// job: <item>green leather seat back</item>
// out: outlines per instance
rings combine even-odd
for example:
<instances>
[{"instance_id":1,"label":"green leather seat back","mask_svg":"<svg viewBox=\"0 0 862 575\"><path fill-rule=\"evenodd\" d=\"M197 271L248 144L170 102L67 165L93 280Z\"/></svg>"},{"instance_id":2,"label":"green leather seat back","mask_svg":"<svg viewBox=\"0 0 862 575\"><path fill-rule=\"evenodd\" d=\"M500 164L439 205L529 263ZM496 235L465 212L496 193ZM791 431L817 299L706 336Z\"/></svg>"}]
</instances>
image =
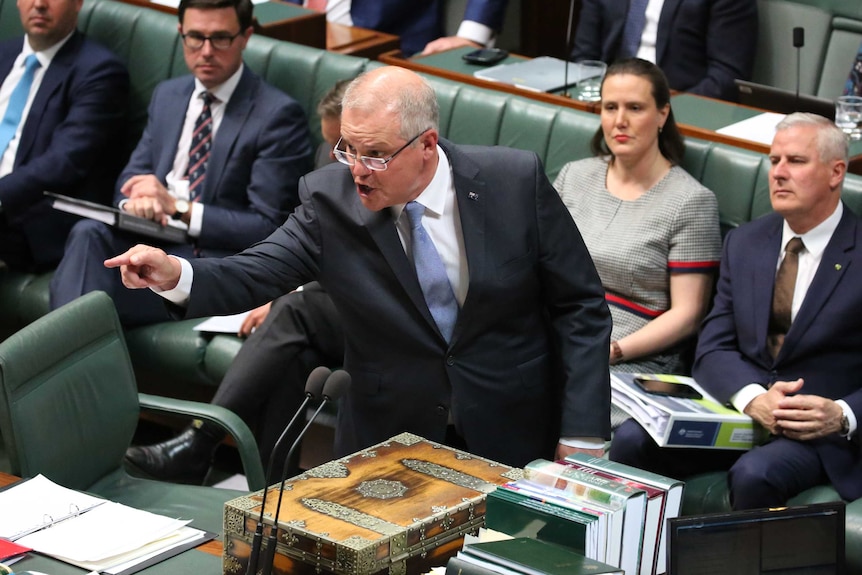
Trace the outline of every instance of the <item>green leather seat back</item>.
<instances>
[{"instance_id":1,"label":"green leather seat back","mask_svg":"<svg viewBox=\"0 0 862 575\"><path fill-rule=\"evenodd\" d=\"M832 19L831 13L815 6L809 6L786 0L758 0L759 21L758 38L753 76L755 82L787 89L795 89L797 80L796 67L796 54L792 43L794 27L805 26L805 45L801 52L801 65L799 79L800 91L807 94L816 93L829 38Z\"/></svg>"},{"instance_id":2,"label":"green leather seat back","mask_svg":"<svg viewBox=\"0 0 862 575\"><path fill-rule=\"evenodd\" d=\"M591 139L600 126L600 119L598 115L562 108L556 116L549 134L544 135L548 140L546 156L544 160L546 170L552 183L564 165L571 161L591 157L590 144Z\"/></svg>"},{"instance_id":3,"label":"green leather seat back","mask_svg":"<svg viewBox=\"0 0 862 575\"><path fill-rule=\"evenodd\" d=\"M14 474L27 477L40 473L57 482L74 489L88 489L100 479L118 469L136 427L139 410L135 380L112 300L102 292L94 292L37 320L0 343L0 424Z\"/></svg>"},{"instance_id":4,"label":"green leather seat back","mask_svg":"<svg viewBox=\"0 0 862 575\"><path fill-rule=\"evenodd\" d=\"M19 12L17 8L16 0L0 0L0 40L11 38L22 35L23 31L21 24Z\"/></svg>"},{"instance_id":5,"label":"green leather seat back","mask_svg":"<svg viewBox=\"0 0 862 575\"><path fill-rule=\"evenodd\" d=\"M754 152L728 146L714 146L710 150L703 169L703 174L700 180L704 185L715 193L718 202L720 221L723 232L751 220L753 198L757 187L760 163L763 156Z\"/></svg>"}]
</instances>

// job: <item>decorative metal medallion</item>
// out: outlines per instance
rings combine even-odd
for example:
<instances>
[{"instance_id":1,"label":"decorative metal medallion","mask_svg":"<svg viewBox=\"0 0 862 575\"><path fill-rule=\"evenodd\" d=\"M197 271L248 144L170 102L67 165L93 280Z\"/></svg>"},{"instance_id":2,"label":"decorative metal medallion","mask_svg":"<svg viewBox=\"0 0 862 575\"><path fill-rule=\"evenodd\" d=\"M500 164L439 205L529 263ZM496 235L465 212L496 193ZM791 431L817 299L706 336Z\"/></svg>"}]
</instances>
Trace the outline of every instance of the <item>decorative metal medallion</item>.
<instances>
[{"instance_id":1,"label":"decorative metal medallion","mask_svg":"<svg viewBox=\"0 0 862 575\"><path fill-rule=\"evenodd\" d=\"M403 497L408 489L404 484L398 481L380 479L369 481L364 481L355 489L364 497L382 499L390 499Z\"/></svg>"},{"instance_id":2,"label":"decorative metal medallion","mask_svg":"<svg viewBox=\"0 0 862 575\"><path fill-rule=\"evenodd\" d=\"M345 478L349 476L349 471L347 466L337 461L332 461L306 471L303 475L304 475L314 478L321 478L325 479L332 478Z\"/></svg>"},{"instance_id":3,"label":"decorative metal medallion","mask_svg":"<svg viewBox=\"0 0 862 575\"><path fill-rule=\"evenodd\" d=\"M390 439L389 442L394 442L399 443L406 446L410 446L419 443L425 440L421 437L410 433L404 432Z\"/></svg>"},{"instance_id":4,"label":"decorative metal medallion","mask_svg":"<svg viewBox=\"0 0 862 575\"><path fill-rule=\"evenodd\" d=\"M370 450L361 453L361 457L364 458L376 458L378 453L374 450Z\"/></svg>"},{"instance_id":5,"label":"decorative metal medallion","mask_svg":"<svg viewBox=\"0 0 862 575\"><path fill-rule=\"evenodd\" d=\"M359 511L334 502L313 498L303 498L299 501L309 509L372 531L389 536L395 535L404 529L400 526L386 521Z\"/></svg>"},{"instance_id":6,"label":"decorative metal medallion","mask_svg":"<svg viewBox=\"0 0 862 575\"><path fill-rule=\"evenodd\" d=\"M496 485L488 482L480 478L428 461L412 459L404 459L400 462L407 468L456 485L485 493L490 493L496 489Z\"/></svg>"}]
</instances>

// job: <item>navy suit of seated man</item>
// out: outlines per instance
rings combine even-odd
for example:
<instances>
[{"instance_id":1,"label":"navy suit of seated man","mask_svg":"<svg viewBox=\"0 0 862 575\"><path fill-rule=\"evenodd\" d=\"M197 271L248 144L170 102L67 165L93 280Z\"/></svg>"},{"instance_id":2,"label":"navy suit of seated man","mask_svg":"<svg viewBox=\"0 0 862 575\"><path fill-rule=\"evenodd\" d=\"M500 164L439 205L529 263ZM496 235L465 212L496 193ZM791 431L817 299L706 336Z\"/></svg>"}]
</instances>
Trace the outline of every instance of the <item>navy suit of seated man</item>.
<instances>
[{"instance_id":1,"label":"navy suit of seated man","mask_svg":"<svg viewBox=\"0 0 862 575\"><path fill-rule=\"evenodd\" d=\"M25 36L0 42L0 258L9 267L26 270L51 269L60 261L68 233L79 218L53 209L44 190L101 203L109 202L111 187L125 160L116 144L125 125L129 85L128 73L118 58L107 49L86 38L75 29L83 0L18 0L17 4Z\"/></svg>"},{"instance_id":2,"label":"navy suit of seated man","mask_svg":"<svg viewBox=\"0 0 862 575\"><path fill-rule=\"evenodd\" d=\"M190 244L164 244L164 249L187 258L220 258L240 251L276 230L298 203L297 185L300 177L312 168L312 151L306 118L300 105L286 94L269 85L243 64L242 53L252 32L252 6L249 0L183 0L180 5L178 30L183 39L183 53L191 75L165 81L156 87L151 100L147 127L117 183L116 204L127 212L168 225L177 222L189 230ZM92 290L103 290L113 297L123 325L134 326L170 319L159 297L147 292L130 292L122 287L119 277L102 266L104 259L141 241L138 236L121 233L99 222L87 220L77 224L70 235L65 254L51 283L51 304L54 309Z\"/></svg>"},{"instance_id":3,"label":"navy suit of seated man","mask_svg":"<svg viewBox=\"0 0 862 575\"><path fill-rule=\"evenodd\" d=\"M847 166L848 146L845 135L832 123L819 115L796 113L779 122L770 152L769 192L774 212L731 231L726 238L714 306L705 320L698 344L693 374L696 380L718 400L729 403L750 416L770 434L765 442L744 453L659 448L639 425L630 420L618 429L611 446L610 459L668 475L683 478L697 472L728 466L731 501L735 509L781 506L801 491L820 484L831 484L845 501L862 497L862 455L855 437L862 405L862 222L841 200L841 189Z\"/></svg>"}]
</instances>

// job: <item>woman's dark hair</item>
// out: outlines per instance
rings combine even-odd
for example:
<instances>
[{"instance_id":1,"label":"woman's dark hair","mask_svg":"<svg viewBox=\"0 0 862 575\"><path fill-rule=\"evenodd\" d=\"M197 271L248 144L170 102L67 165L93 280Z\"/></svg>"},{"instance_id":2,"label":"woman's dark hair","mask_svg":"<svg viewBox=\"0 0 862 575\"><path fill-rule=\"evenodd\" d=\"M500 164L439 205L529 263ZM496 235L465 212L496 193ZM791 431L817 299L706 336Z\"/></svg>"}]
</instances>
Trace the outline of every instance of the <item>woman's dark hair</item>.
<instances>
[{"instance_id":1,"label":"woman's dark hair","mask_svg":"<svg viewBox=\"0 0 862 575\"><path fill-rule=\"evenodd\" d=\"M652 87L651 92L656 105L660 109L670 103L670 90L666 77L659 67L648 61L637 58L630 58L617 61L609 66L602 82L602 89L605 82L609 76L627 74L644 78L649 81ZM661 154L674 165L678 165L681 161L685 150L685 143L676 123L671 109L664 125L658 136L658 143ZM612 154L605 141L601 125L592 138L590 145L593 154L606 156Z\"/></svg>"}]
</instances>

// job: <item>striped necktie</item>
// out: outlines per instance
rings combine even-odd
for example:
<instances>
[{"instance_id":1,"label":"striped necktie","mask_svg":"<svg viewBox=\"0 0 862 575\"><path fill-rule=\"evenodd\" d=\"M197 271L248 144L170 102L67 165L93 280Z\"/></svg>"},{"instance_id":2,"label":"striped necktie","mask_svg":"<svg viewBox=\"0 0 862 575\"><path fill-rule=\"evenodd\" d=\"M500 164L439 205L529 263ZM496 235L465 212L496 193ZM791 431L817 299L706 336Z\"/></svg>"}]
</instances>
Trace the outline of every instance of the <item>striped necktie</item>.
<instances>
[{"instance_id":1,"label":"striped necktie","mask_svg":"<svg viewBox=\"0 0 862 575\"><path fill-rule=\"evenodd\" d=\"M210 154L212 139L212 125L211 104L216 100L208 91L200 95L203 100L203 106L200 114L196 120L192 137L189 156L188 178L189 182L189 200L196 201L203 189L203 185L206 175L206 170Z\"/></svg>"},{"instance_id":2,"label":"striped necktie","mask_svg":"<svg viewBox=\"0 0 862 575\"><path fill-rule=\"evenodd\" d=\"M25 58L25 71L12 93L10 97L6 111L0 124L0 156L4 153L17 132L30 92L36 69L41 65L34 53Z\"/></svg>"}]
</instances>

